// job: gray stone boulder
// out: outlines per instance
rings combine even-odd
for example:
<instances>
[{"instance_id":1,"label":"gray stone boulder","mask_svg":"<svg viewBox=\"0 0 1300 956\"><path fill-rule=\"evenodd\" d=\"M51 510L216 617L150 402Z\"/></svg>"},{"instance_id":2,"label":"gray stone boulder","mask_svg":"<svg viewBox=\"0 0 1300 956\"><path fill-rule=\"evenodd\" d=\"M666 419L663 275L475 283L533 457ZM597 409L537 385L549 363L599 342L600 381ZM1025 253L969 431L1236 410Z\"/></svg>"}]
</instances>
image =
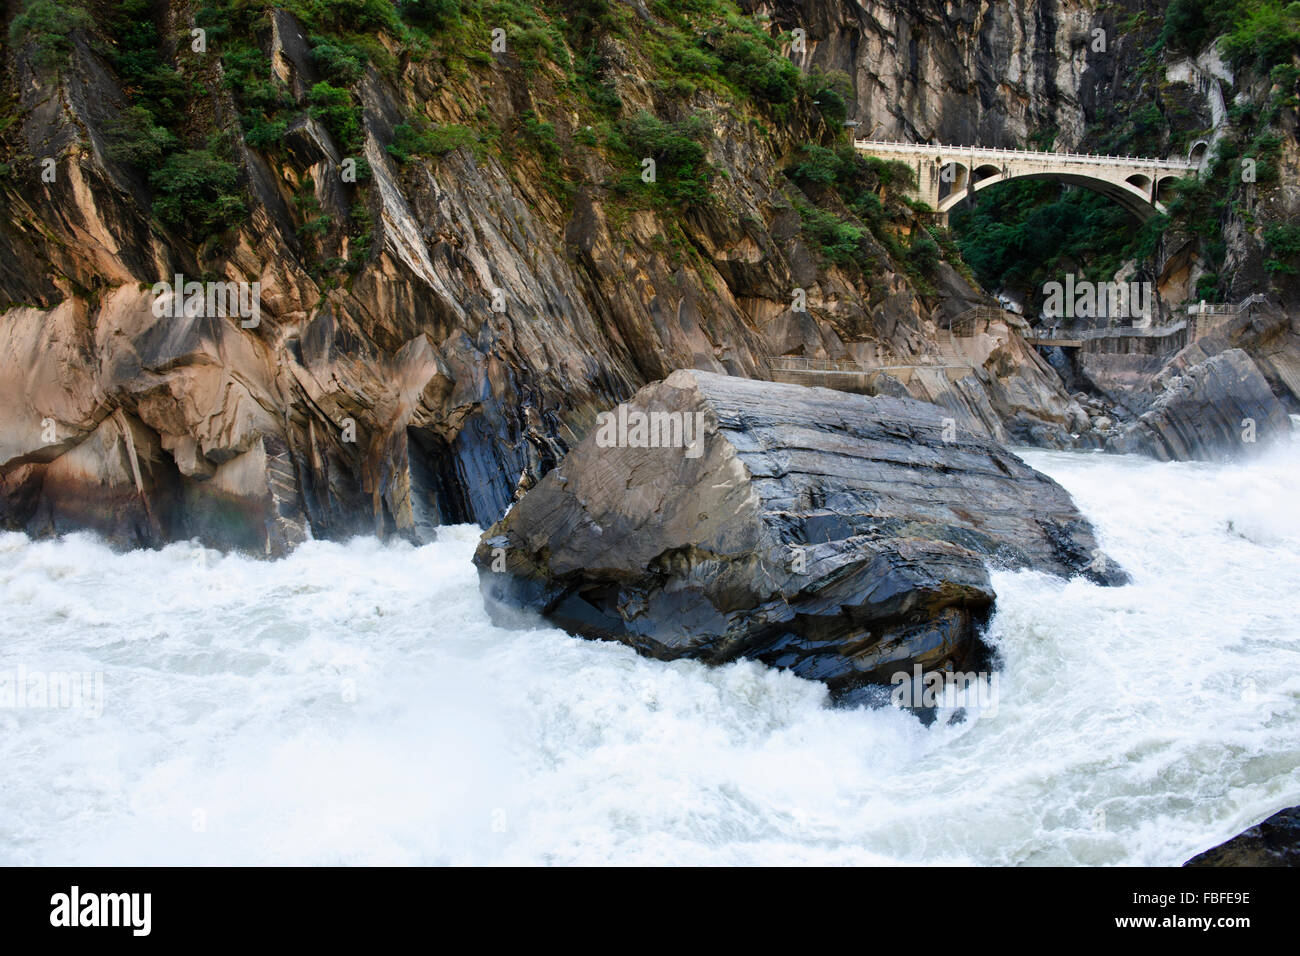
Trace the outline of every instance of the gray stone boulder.
<instances>
[{"instance_id":1,"label":"gray stone boulder","mask_svg":"<svg viewBox=\"0 0 1300 956\"><path fill-rule=\"evenodd\" d=\"M1277 813L1233 838L1188 860L1183 866L1202 867L1300 867L1300 807L1291 807Z\"/></svg>"},{"instance_id":2,"label":"gray stone boulder","mask_svg":"<svg viewBox=\"0 0 1300 956\"><path fill-rule=\"evenodd\" d=\"M916 400L877 397L680 370L598 421L598 426L482 537L475 559L489 613L503 625L540 617L584 637L621 641L656 659L687 657L718 663L745 656L827 683L837 696L912 669L973 668L985 662L979 634L995 601L986 567L1034 568L1062 576L1082 574L1108 585L1125 581L1123 572L1099 553L1090 527L1062 488L989 439L958 429L945 410Z\"/></svg>"},{"instance_id":3,"label":"gray stone boulder","mask_svg":"<svg viewBox=\"0 0 1300 956\"><path fill-rule=\"evenodd\" d=\"M1249 355L1241 349L1229 349L1175 374L1161 379L1164 389L1145 412L1105 445L1108 452L1149 454L1161 460L1220 460L1248 454L1290 434L1291 426L1288 414Z\"/></svg>"}]
</instances>

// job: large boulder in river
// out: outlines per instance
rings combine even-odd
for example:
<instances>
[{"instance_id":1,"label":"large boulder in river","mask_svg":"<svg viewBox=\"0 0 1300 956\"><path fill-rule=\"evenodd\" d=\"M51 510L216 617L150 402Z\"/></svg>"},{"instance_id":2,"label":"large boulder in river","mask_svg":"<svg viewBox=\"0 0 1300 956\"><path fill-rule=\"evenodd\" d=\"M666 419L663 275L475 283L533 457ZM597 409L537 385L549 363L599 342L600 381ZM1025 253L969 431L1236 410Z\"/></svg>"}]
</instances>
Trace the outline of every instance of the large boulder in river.
<instances>
[{"instance_id":1,"label":"large boulder in river","mask_svg":"<svg viewBox=\"0 0 1300 956\"><path fill-rule=\"evenodd\" d=\"M1220 460L1247 454L1291 434L1291 423L1285 408L1271 390L1266 379L1246 352L1240 349L1229 349L1161 380L1164 389L1148 410L1105 446L1111 452L1149 454L1161 460Z\"/></svg>"},{"instance_id":2,"label":"large boulder in river","mask_svg":"<svg viewBox=\"0 0 1300 956\"><path fill-rule=\"evenodd\" d=\"M1277 813L1226 842L1201 853L1187 861L1183 866L1206 867L1300 867L1300 807L1290 807Z\"/></svg>"},{"instance_id":3,"label":"large boulder in river","mask_svg":"<svg viewBox=\"0 0 1300 956\"><path fill-rule=\"evenodd\" d=\"M489 611L500 624L532 619L518 609L532 611L574 634L624 642L657 659L688 657L714 662L750 657L826 682L837 694L868 683L884 683L918 663L925 669L977 665L984 649L977 636L995 601L986 565L1037 569L1063 576L1083 574L1108 584L1123 581L1123 572L1100 555L1091 530L1060 486L990 440L957 429L944 410L927 403L759 381L695 371L680 371L643 389L612 414L483 536L475 558Z\"/></svg>"}]
</instances>

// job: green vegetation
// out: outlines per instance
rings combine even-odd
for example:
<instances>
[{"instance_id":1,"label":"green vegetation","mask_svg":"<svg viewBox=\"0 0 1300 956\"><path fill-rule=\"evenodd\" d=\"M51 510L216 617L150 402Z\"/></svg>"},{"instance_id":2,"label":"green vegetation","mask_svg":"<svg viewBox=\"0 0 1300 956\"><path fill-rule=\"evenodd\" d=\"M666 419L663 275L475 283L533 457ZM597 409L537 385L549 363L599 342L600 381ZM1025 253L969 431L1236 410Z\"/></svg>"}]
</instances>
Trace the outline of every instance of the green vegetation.
<instances>
[{"instance_id":1,"label":"green vegetation","mask_svg":"<svg viewBox=\"0 0 1300 956\"><path fill-rule=\"evenodd\" d=\"M323 211L315 193L315 184L311 177L305 177L293 199L303 216L303 223L297 227L297 234L300 239L308 240L322 237L328 233L332 224L332 217ZM340 261L334 268L343 266Z\"/></svg>"},{"instance_id":2,"label":"green vegetation","mask_svg":"<svg viewBox=\"0 0 1300 956\"><path fill-rule=\"evenodd\" d=\"M904 208L903 194L914 186L914 175L910 166L904 163L863 156L847 143L833 149L811 144L802 147L795 162L785 171L788 177L813 197L820 197L824 192L833 194L853 213L869 225L874 233L878 233L885 219L900 219ZM891 199L887 207L882 195Z\"/></svg>"},{"instance_id":3,"label":"green vegetation","mask_svg":"<svg viewBox=\"0 0 1300 956\"><path fill-rule=\"evenodd\" d=\"M221 231L245 211L244 203L237 193L238 172L235 166L221 157L213 147L174 152L149 177L156 194L155 210L164 221L174 226L184 226L205 235Z\"/></svg>"},{"instance_id":4,"label":"green vegetation","mask_svg":"<svg viewBox=\"0 0 1300 956\"><path fill-rule=\"evenodd\" d=\"M472 129L457 125L448 125L427 127L408 124L398 124L394 129L393 141L385 149L400 163L407 163L414 156L437 157L442 156L462 146L478 147L478 138Z\"/></svg>"},{"instance_id":5,"label":"green vegetation","mask_svg":"<svg viewBox=\"0 0 1300 956\"><path fill-rule=\"evenodd\" d=\"M919 292L931 292L929 280L945 252L944 243L950 256L956 251L947 238L912 226L906 242L900 235L899 224L929 210L905 196L914 184L914 173L908 164L863 156L846 143L832 149L811 143L801 148L794 162L785 171L787 178L818 205L814 206L796 197L795 206L800 213L802 233L824 262L843 267L856 265L865 280L880 264L880 246L910 276Z\"/></svg>"},{"instance_id":6,"label":"green vegetation","mask_svg":"<svg viewBox=\"0 0 1300 956\"><path fill-rule=\"evenodd\" d=\"M398 5L401 17L411 23L430 31L439 31L459 24L461 20L461 0L405 0Z\"/></svg>"},{"instance_id":7,"label":"green vegetation","mask_svg":"<svg viewBox=\"0 0 1300 956\"><path fill-rule=\"evenodd\" d=\"M70 0L26 0L22 12L10 23L10 39L16 45L29 41L35 48L34 61L42 67L53 68L63 64L72 48L72 31L87 27L92 23L90 15L84 7Z\"/></svg>"},{"instance_id":8,"label":"green vegetation","mask_svg":"<svg viewBox=\"0 0 1300 956\"><path fill-rule=\"evenodd\" d=\"M347 86L359 81L364 74L368 59L367 51L362 45L339 39L313 35L310 40L312 47L311 54L313 63L327 79L338 85Z\"/></svg>"},{"instance_id":9,"label":"green vegetation","mask_svg":"<svg viewBox=\"0 0 1300 956\"><path fill-rule=\"evenodd\" d=\"M1183 53L1197 53L1217 37L1223 36L1222 49L1228 60L1236 67L1251 67L1265 74L1275 65L1288 62L1300 48L1300 4L1292 0L1172 0L1165 14L1164 26L1158 43Z\"/></svg>"},{"instance_id":10,"label":"green vegetation","mask_svg":"<svg viewBox=\"0 0 1300 956\"><path fill-rule=\"evenodd\" d=\"M864 270L869 270L876 264L871 254L871 244L866 241L870 233L869 229L848 222L831 213L801 201L796 201L796 208L800 215L803 234L825 262L840 266L855 264Z\"/></svg>"},{"instance_id":11,"label":"green vegetation","mask_svg":"<svg viewBox=\"0 0 1300 956\"><path fill-rule=\"evenodd\" d=\"M308 96L311 106L309 112L312 117L321 121L335 138L346 155L354 155L362 149L364 132L361 106L354 101L352 93L347 89L334 86L327 81L322 81L312 86Z\"/></svg>"},{"instance_id":12,"label":"green vegetation","mask_svg":"<svg viewBox=\"0 0 1300 956\"><path fill-rule=\"evenodd\" d=\"M1300 225L1289 223L1271 227L1265 230L1263 238L1269 254L1264 266L1266 270L1272 274L1296 275L1299 271L1295 264L1300 258Z\"/></svg>"},{"instance_id":13,"label":"green vegetation","mask_svg":"<svg viewBox=\"0 0 1300 956\"><path fill-rule=\"evenodd\" d=\"M176 145L176 137L168 130L155 124L152 113L143 106L133 106L123 111L121 121L107 129L111 141L107 151L113 159L143 168L154 168L164 155Z\"/></svg>"},{"instance_id":14,"label":"green vegetation","mask_svg":"<svg viewBox=\"0 0 1300 956\"><path fill-rule=\"evenodd\" d=\"M645 111L632 118L622 121L610 135L607 144L615 155L617 164L627 171L612 184L618 192L659 206L672 205L687 207L706 203L709 198L709 184L718 171L707 161L702 140L706 133L704 121L699 116L669 124ZM648 157L655 162L655 181L644 182L642 161Z\"/></svg>"},{"instance_id":15,"label":"green vegetation","mask_svg":"<svg viewBox=\"0 0 1300 956\"><path fill-rule=\"evenodd\" d=\"M109 156L146 174L155 194L154 212L167 224L184 228L199 241L224 231L245 210L237 169L229 160L230 149L217 138L198 140L185 126L185 118L203 91L196 79L187 79L171 64L164 61L154 7L150 0L121 0L103 29L109 42L98 47L114 66L130 104L107 130Z\"/></svg>"},{"instance_id":16,"label":"green vegetation","mask_svg":"<svg viewBox=\"0 0 1300 956\"><path fill-rule=\"evenodd\" d=\"M328 256L328 238L348 236L346 259L322 259L328 270L355 269L368 253L371 228L364 198L370 171L360 158L366 138L360 91L369 71L407 89L398 71L415 61L433 61L429 74L462 108L460 123L434 123L419 103L406 103L385 149L397 163L437 158L463 146L502 158L512 175L540 166L543 185L564 205L595 154L609 163L612 206L656 208L673 255L692 254L681 213L708 205L725 174L710 161L715 127L748 121L748 136L767 137L797 115L821 140L790 175L809 189L806 231L831 260L869 265L870 233L886 235L889 218L909 213L890 189L909 172L863 159L841 146L852 90L847 75L800 71L786 55L790 37L774 29L765 15L747 16L735 0L651 0L649 20L618 0L280 0L197 0L194 23L206 31L207 53L190 53L186 33L167 21L154 0L125 0L107 7L26 0L20 24L50 56L66 54L72 29L83 24L122 82L130 105L107 132L111 158L133 167L152 186L158 219L203 240L216 237L247 205L233 142L215 135L227 92L235 107L243 143L275 165L288 160L284 137L309 115L327 129L343 156L357 161L357 185L349 187L350 216L326 215L312 195L296 195L291 207L297 233ZM276 7L299 21L319 81L298 96L275 72L266 42ZM476 72L524 76L544 107L498 116L485 102L469 103ZM620 79L632 65L649 76L650 108L632 110L619 97ZM887 238L918 269L932 262L938 249L928 237L906 248ZM493 50L494 32L504 29L507 50ZM654 177L644 177L646 158L654 161ZM224 83L223 97L212 97L213 83Z\"/></svg>"},{"instance_id":17,"label":"green vegetation","mask_svg":"<svg viewBox=\"0 0 1300 956\"><path fill-rule=\"evenodd\" d=\"M1166 221L1159 216L1138 228L1132 216L1109 199L1091 191L1043 181L1015 180L983 190L972 207L959 207L950 213L950 226L963 256L984 288L1014 290L1036 304L1043 283L1069 272L1097 281L1110 279L1124 262L1131 259L1142 261L1153 254Z\"/></svg>"}]
</instances>

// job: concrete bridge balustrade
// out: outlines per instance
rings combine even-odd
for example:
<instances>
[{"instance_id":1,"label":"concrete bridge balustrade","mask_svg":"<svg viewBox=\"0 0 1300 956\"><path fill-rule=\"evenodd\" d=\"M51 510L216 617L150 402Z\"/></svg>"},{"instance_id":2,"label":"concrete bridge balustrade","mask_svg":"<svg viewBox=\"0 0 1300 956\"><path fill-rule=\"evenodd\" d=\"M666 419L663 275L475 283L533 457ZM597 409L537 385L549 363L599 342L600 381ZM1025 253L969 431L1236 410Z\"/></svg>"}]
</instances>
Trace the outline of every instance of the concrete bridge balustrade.
<instances>
[{"instance_id":1,"label":"concrete bridge balustrade","mask_svg":"<svg viewBox=\"0 0 1300 956\"><path fill-rule=\"evenodd\" d=\"M1021 150L856 140L855 148L863 154L906 163L915 171L916 195L945 220L948 212L965 199L988 186L1015 179L1053 180L1083 186L1106 195L1143 220L1164 211L1173 181L1194 174L1201 164L1195 159L1162 159Z\"/></svg>"}]
</instances>

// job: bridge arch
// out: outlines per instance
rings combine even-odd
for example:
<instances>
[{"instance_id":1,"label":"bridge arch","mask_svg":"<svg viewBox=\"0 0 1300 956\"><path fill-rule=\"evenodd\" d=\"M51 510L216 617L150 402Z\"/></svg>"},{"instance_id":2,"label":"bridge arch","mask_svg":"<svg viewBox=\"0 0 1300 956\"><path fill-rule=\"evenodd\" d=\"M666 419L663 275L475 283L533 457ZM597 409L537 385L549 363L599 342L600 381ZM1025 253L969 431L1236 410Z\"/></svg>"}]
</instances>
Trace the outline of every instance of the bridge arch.
<instances>
[{"instance_id":1,"label":"bridge arch","mask_svg":"<svg viewBox=\"0 0 1300 956\"><path fill-rule=\"evenodd\" d=\"M1154 198L1151 178L1143 174L1135 174L1125 179L1103 178L1080 172L1064 172L1046 171L1010 172L992 167L994 172L980 176L978 171L991 169L987 164L978 168L968 189L953 188L940 198L936 211L946 214L970 196L991 186L1015 180L1050 180L1079 186L1099 193L1111 199L1143 221L1165 211L1164 204L1169 197L1169 185L1178 178L1171 176L1162 177L1156 182Z\"/></svg>"},{"instance_id":2,"label":"bridge arch","mask_svg":"<svg viewBox=\"0 0 1300 956\"><path fill-rule=\"evenodd\" d=\"M1109 197L1143 221L1165 210L1165 202L1171 198L1173 183L1181 177L1195 174L1198 164L1194 159L1103 156L1076 153L858 140L854 144L862 152L881 158L905 163L914 170L917 196L942 216L971 195L983 189L1015 179L1051 180L1077 185Z\"/></svg>"},{"instance_id":3,"label":"bridge arch","mask_svg":"<svg viewBox=\"0 0 1300 956\"><path fill-rule=\"evenodd\" d=\"M1178 181L1179 177L1171 176L1161 176L1156 183L1155 195L1158 206L1163 212L1163 206L1172 200L1173 196L1173 187Z\"/></svg>"}]
</instances>

